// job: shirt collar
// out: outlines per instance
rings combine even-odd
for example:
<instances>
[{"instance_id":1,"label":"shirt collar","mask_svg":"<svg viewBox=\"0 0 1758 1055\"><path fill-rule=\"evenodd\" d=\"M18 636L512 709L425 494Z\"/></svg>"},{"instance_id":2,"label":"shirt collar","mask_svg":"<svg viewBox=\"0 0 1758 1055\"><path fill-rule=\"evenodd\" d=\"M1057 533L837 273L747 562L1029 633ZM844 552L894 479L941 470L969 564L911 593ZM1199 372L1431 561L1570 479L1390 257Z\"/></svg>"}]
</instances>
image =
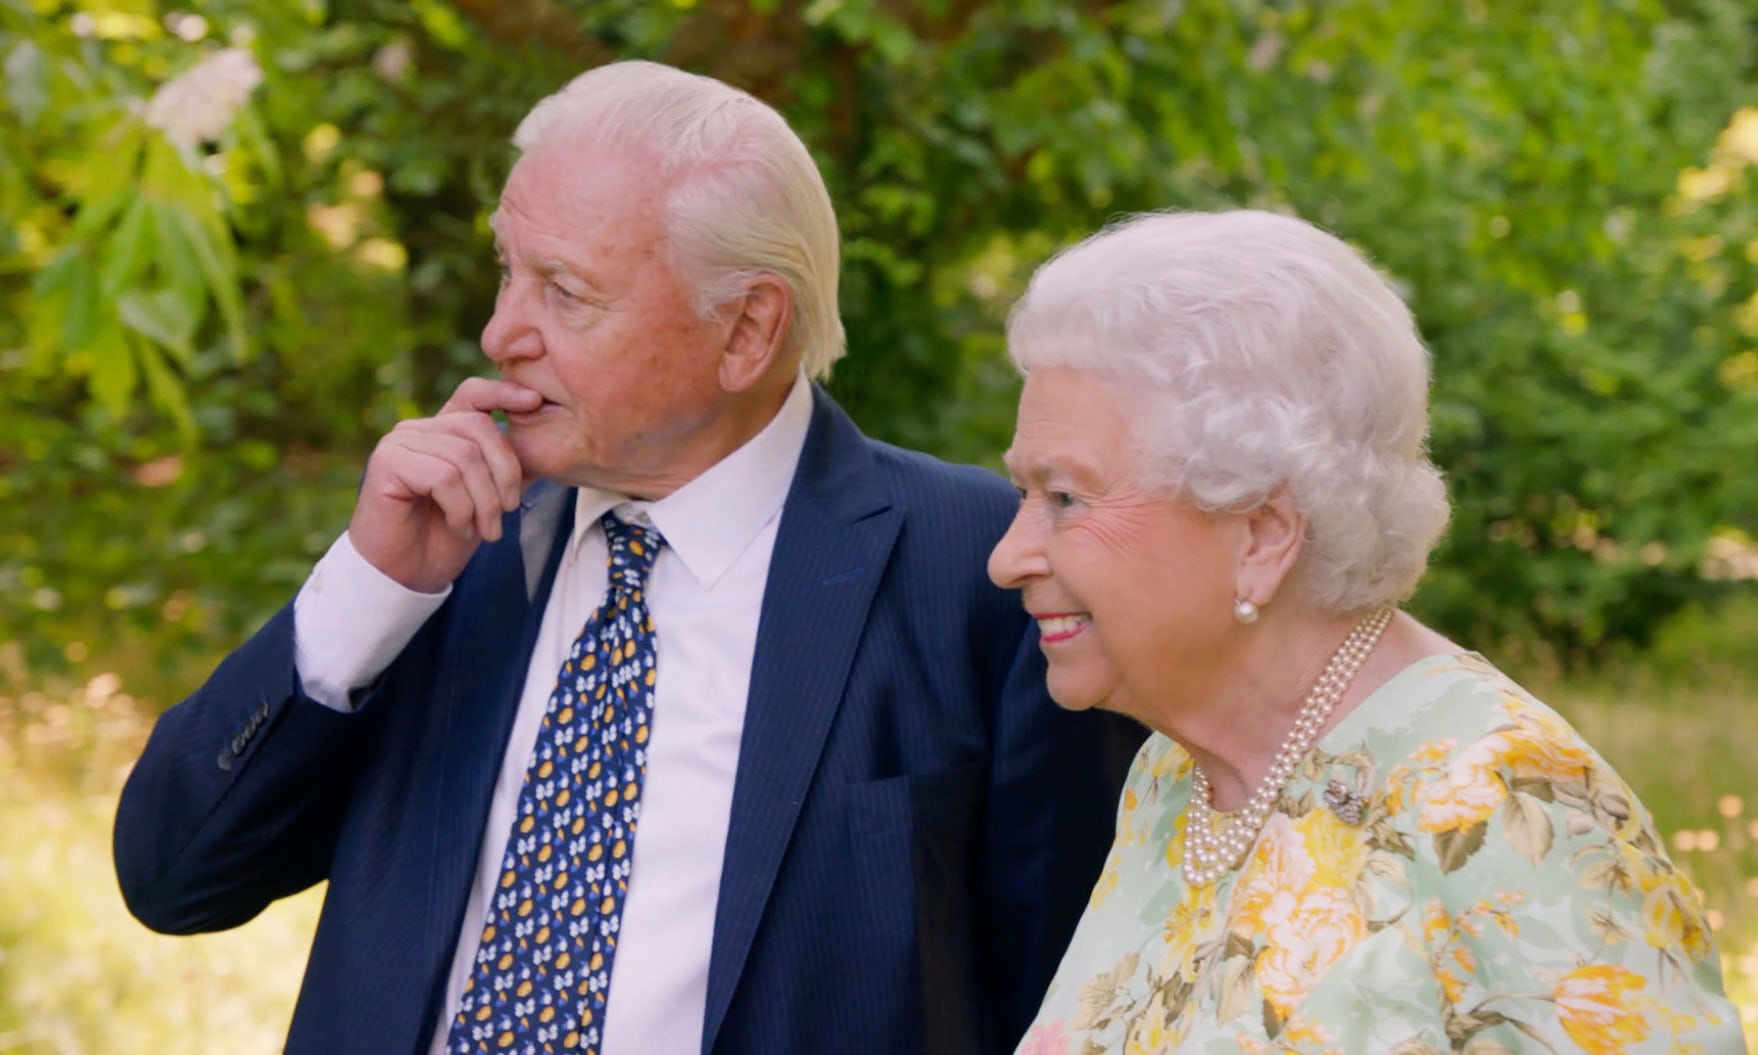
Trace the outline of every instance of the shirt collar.
<instances>
[{"instance_id":1,"label":"shirt collar","mask_svg":"<svg viewBox=\"0 0 1758 1055\"><path fill-rule=\"evenodd\" d=\"M704 589L711 589L783 506L799 460L810 423L812 403L811 384L801 372L778 413L756 436L678 490L656 501L637 500L620 493L588 487L578 489L573 530L568 544L571 557L605 512L615 510L621 520L650 524L659 530L671 550Z\"/></svg>"}]
</instances>

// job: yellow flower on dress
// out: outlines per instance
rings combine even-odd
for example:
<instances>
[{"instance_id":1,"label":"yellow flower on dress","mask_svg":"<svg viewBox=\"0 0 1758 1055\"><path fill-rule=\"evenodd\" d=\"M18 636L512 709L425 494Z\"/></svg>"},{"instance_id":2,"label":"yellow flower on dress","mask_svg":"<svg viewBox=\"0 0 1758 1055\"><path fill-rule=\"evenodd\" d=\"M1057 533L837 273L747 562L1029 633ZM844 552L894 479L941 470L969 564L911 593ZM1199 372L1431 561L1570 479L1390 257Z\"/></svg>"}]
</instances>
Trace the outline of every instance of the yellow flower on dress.
<instances>
[{"instance_id":1,"label":"yellow flower on dress","mask_svg":"<svg viewBox=\"0 0 1758 1055\"><path fill-rule=\"evenodd\" d=\"M1162 928L1165 945L1158 967L1158 975L1163 978L1180 977L1193 982L1198 974L1195 962L1197 949L1208 939L1216 918L1216 884L1206 884L1201 886L1187 886L1180 904L1169 915Z\"/></svg>"},{"instance_id":2,"label":"yellow flower on dress","mask_svg":"<svg viewBox=\"0 0 1758 1055\"><path fill-rule=\"evenodd\" d=\"M1522 696L1512 693L1503 693L1504 705L1517 727L1504 735L1503 764L1517 776L1553 781L1580 780L1586 771L1595 766L1595 761L1573 730L1558 716L1530 706Z\"/></svg>"},{"instance_id":3,"label":"yellow flower on dress","mask_svg":"<svg viewBox=\"0 0 1758 1055\"><path fill-rule=\"evenodd\" d=\"M1507 796L1507 789L1498 772L1503 742L1499 735L1471 744L1459 754L1440 777L1419 790L1418 829L1424 832L1437 833L1468 828L1488 818Z\"/></svg>"},{"instance_id":4,"label":"yellow flower on dress","mask_svg":"<svg viewBox=\"0 0 1758 1055\"><path fill-rule=\"evenodd\" d=\"M1275 813L1269 817L1251 854L1247 859L1231 899L1229 911L1229 931L1245 935L1258 935L1266 928L1265 914L1272 900L1279 894L1290 891L1301 891L1313 883L1316 871L1315 864L1307 850L1305 839L1287 814Z\"/></svg>"},{"instance_id":5,"label":"yellow flower on dress","mask_svg":"<svg viewBox=\"0 0 1758 1055\"><path fill-rule=\"evenodd\" d=\"M1649 1036L1649 1027L1640 1012L1629 1007L1627 995L1641 991L1646 981L1642 976L1612 964L1595 964L1579 968L1564 975L1555 988L1553 995L1562 1028L1574 1042L1593 1055L1612 1055Z\"/></svg>"},{"instance_id":6,"label":"yellow flower on dress","mask_svg":"<svg viewBox=\"0 0 1758 1055\"><path fill-rule=\"evenodd\" d=\"M1697 891L1677 873L1665 874L1652 871L1653 882L1642 884L1646 892L1642 907L1645 941L1655 948L1679 947L1696 959L1709 952L1711 935L1702 912Z\"/></svg>"},{"instance_id":7,"label":"yellow flower on dress","mask_svg":"<svg viewBox=\"0 0 1758 1055\"><path fill-rule=\"evenodd\" d=\"M1260 990L1279 1015L1286 1018L1307 994L1326 976L1333 966L1367 934L1366 922L1346 889L1311 885L1297 892L1285 890L1270 900L1264 912L1266 942L1255 963Z\"/></svg>"},{"instance_id":8,"label":"yellow flower on dress","mask_svg":"<svg viewBox=\"0 0 1758 1055\"><path fill-rule=\"evenodd\" d=\"M1315 809L1302 816L1294 825L1301 837L1306 854L1315 867L1313 882L1320 885L1339 887L1352 886L1365 868L1369 852L1368 833L1360 827L1345 823L1336 813L1327 809Z\"/></svg>"}]
</instances>

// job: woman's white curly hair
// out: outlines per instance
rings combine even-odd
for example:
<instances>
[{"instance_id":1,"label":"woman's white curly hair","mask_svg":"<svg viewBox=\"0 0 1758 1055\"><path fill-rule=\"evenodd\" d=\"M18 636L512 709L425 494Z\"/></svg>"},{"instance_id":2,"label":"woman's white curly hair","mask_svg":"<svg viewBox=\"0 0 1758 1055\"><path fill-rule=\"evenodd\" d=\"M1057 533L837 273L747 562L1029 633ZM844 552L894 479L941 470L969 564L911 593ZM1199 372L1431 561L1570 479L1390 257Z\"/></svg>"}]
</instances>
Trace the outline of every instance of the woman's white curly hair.
<instances>
[{"instance_id":1,"label":"woman's white curly hair","mask_svg":"<svg viewBox=\"0 0 1758 1055\"><path fill-rule=\"evenodd\" d=\"M1294 573L1294 586L1323 611L1348 612L1402 600L1413 591L1450 516L1444 483L1426 452L1430 358L1404 302L1362 256L1335 237L1304 221L1272 213L1245 210L1215 213L1161 212L1129 218L1066 250L1039 268L1008 321L1011 358L1024 375L1056 365L1128 383L1139 395L1142 411L1134 431L1142 483L1210 512L1247 512L1284 488L1308 522L1304 553Z\"/></svg>"}]
</instances>

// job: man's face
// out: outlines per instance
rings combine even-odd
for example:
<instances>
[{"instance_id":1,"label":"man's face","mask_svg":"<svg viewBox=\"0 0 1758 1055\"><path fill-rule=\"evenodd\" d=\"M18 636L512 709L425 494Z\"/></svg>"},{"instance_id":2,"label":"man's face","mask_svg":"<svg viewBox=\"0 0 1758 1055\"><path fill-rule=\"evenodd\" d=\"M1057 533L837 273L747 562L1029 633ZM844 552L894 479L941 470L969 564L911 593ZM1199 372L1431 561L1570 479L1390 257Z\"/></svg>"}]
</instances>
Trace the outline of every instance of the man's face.
<instances>
[{"instance_id":1,"label":"man's face","mask_svg":"<svg viewBox=\"0 0 1758 1055\"><path fill-rule=\"evenodd\" d=\"M700 470L692 454L728 402L717 373L729 326L702 318L693 293L673 273L663 221L666 185L649 153L622 147L572 143L539 147L519 158L492 221L503 275L494 314L482 334L482 347L506 379L537 391L546 402L532 413L509 414L508 440L528 475L651 497L667 494Z\"/></svg>"}]
</instances>

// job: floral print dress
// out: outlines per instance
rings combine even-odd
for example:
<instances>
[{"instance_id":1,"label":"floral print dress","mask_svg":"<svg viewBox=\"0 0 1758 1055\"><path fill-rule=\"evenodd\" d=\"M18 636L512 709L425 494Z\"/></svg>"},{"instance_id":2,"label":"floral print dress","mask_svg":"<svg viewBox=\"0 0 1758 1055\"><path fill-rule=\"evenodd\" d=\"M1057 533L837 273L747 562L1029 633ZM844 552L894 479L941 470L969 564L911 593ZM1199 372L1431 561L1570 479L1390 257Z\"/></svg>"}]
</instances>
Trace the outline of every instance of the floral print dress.
<instances>
[{"instance_id":1,"label":"floral print dress","mask_svg":"<svg viewBox=\"0 0 1758 1055\"><path fill-rule=\"evenodd\" d=\"M1718 963L1696 890L1671 864L1646 812L1620 778L1562 719L1475 654L1430 656L1406 668L1341 719L1302 762L1241 868L1208 886L1190 887L1180 867L1193 762L1174 742L1156 734L1138 754L1122 795L1114 847L1020 1055L1146 1055L1163 1052L1213 1053L1654 1052L1720 1055L1745 1051L1738 1014L1723 994Z\"/></svg>"}]
</instances>

